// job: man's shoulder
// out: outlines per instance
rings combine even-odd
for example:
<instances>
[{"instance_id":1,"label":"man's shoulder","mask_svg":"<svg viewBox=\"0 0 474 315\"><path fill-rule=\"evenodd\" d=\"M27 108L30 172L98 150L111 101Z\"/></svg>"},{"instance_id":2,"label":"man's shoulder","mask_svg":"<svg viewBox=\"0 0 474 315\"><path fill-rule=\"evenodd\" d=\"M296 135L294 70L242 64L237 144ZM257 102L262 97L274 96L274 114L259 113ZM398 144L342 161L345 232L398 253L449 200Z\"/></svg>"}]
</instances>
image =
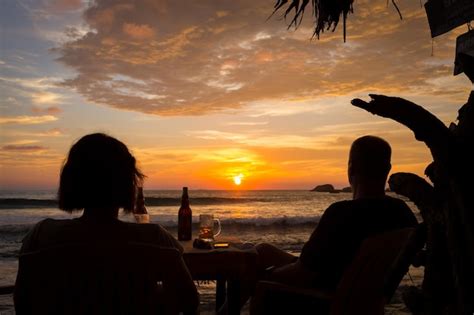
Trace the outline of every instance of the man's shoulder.
<instances>
[{"instance_id":1,"label":"man's shoulder","mask_svg":"<svg viewBox=\"0 0 474 315\"><path fill-rule=\"evenodd\" d=\"M407 207L406 203L402 200L391 196L385 195L386 196L376 198L372 198L362 199L352 200L354 205L368 206L372 206L379 207L380 205L387 206L403 207Z\"/></svg>"},{"instance_id":2,"label":"man's shoulder","mask_svg":"<svg viewBox=\"0 0 474 315\"><path fill-rule=\"evenodd\" d=\"M401 199L387 195L385 195L384 200L386 200L388 202L403 204L405 204L405 202Z\"/></svg>"},{"instance_id":3,"label":"man's shoulder","mask_svg":"<svg viewBox=\"0 0 474 315\"><path fill-rule=\"evenodd\" d=\"M407 205L403 200L389 196L386 196L382 198L367 199L345 200L336 202L330 205L326 211L327 215L342 215L352 213L357 213L359 214L367 212L367 214L371 214L374 209L379 210L381 207L387 209L392 209L398 211L411 211Z\"/></svg>"},{"instance_id":4,"label":"man's shoulder","mask_svg":"<svg viewBox=\"0 0 474 315\"><path fill-rule=\"evenodd\" d=\"M386 204L390 205L393 208L397 210L401 210L411 212L411 211L407 204L402 200L401 199L390 196L385 196L384 201L385 199Z\"/></svg>"},{"instance_id":5,"label":"man's shoulder","mask_svg":"<svg viewBox=\"0 0 474 315\"><path fill-rule=\"evenodd\" d=\"M328 208L328 210L333 209L342 209L350 207L354 201L355 200L343 200L332 203Z\"/></svg>"},{"instance_id":6,"label":"man's shoulder","mask_svg":"<svg viewBox=\"0 0 474 315\"><path fill-rule=\"evenodd\" d=\"M325 211L324 215L327 216L332 216L345 213L352 210L353 208L353 200L343 200L341 201L335 202L330 205Z\"/></svg>"}]
</instances>

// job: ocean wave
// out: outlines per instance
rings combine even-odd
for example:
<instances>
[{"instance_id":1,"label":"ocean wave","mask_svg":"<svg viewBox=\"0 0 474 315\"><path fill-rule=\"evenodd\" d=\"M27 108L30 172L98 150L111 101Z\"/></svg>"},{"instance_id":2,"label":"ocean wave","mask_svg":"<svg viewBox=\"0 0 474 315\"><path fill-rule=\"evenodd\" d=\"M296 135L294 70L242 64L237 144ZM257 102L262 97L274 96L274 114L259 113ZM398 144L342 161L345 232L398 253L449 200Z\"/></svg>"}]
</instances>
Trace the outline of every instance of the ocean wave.
<instances>
[{"instance_id":1,"label":"ocean wave","mask_svg":"<svg viewBox=\"0 0 474 315\"><path fill-rule=\"evenodd\" d=\"M275 227L282 226L286 226L290 227L295 226L313 225L318 222L319 222L320 216L310 216L312 217L304 216L281 216L283 217L278 217L264 218L260 217L256 218L229 219L220 220L223 226L237 226L235 227L255 226L259 227L264 226Z\"/></svg>"},{"instance_id":2,"label":"ocean wave","mask_svg":"<svg viewBox=\"0 0 474 315\"><path fill-rule=\"evenodd\" d=\"M271 202L275 200L268 198L238 198L216 197L197 197L193 198L190 198L190 205L210 205L233 204L245 203L264 202ZM154 197L147 197L145 200L145 206L179 206L181 203L181 198L172 198L168 197L164 198Z\"/></svg>"},{"instance_id":3,"label":"ocean wave","mask_svg":"<svg viewBox=\"0 0 474 315\"><path fill-rule=\"evenodd\" d=\"M320 217L280 217L276 218L230 219L221 220L223 235L227 237L234 237L255 244L263 242L271 243L278 247L291 252L298 253L319 221ZM17 259L22 240L27 233L33 228L34 224L4 224L0 226L0 260ZM177 231L177 222L168 218L164 219L157 216L152 216L152 223L158 223L165 227L172 235L176 235ZM198 220L195 218L193 226L193 235L198 235Z\"/></svg>"},{"instance_id":4,"label":"ocean wave","mask_svg":"<svg viewBox=\"0 0 474 315\"><path fill-rule=\"evenodd\" d=\"M24 235L35 225L33 224L8 224L6 225L0 225L0 236L7 236Z\"/></svg>"},{"instance_id":5,"label":"ocean wave","mask_svg":"<svg viewBox=\"0 0 474 315\"><path fill-rule=\"evenodd\" d=\"M318 221L319 223L320 216L282 216L278 217L268 217L246 218L228 218L220 219L220 222L223 227L241 228L243 229L255 227L277 227L310 226L314 226ZM170 219L170 216L151 216L151 222L159 224L166 227L177 227L177 218ZM197 216L193 216L193 225L197 226L199 223L199 219Z\"/></svg>"},{"instance_id":6,"label":"ocean wave","mask_svg":"<svg viewBox=\"0 0 474 315\"><path fill-rule=\"evenodd\" d=\"M292 217L282 216L284 217L262 218L239 218L225 219L221 220L222 228L228 230L239 230L244 231L251 230L256 228L261 229L278 230L285 229L312 228L316 225L320 218L319 216L308 217L298 216ZM33 224L5 224L0 226L0 237L24 235L35 225ZM177 220L164 219L159 216L152 216L151 219L152 223L157 223L165 227L173 230L177 228ZM198 229L198 218L193 218L194 223L193 224L194 228Z\"/></svg>"},{"instance_id":7,"label":"ocean wave","mask_svg":"<svg viewBox=\"0 0 474 315\"><path fill-rule=\"evenodd\" d=\"M0 201L0 209L13 209L36 208L48 208L57 207L57 200L47 199L37 199L17 198L2 198Z\"/></svg>"},{"instance_id":8,"label":"ocean wave","mask_svg":"<svg viewBox=\"0 0 474 315\"><path fill-rule=\"evenodd\" d=\"M39 199L17 198L0 198L0 209L14 209L37 208L54 208L58 207L58 202L54 199ZM199 197L195 198L190 198L190 205L213 205L234 204L262 202L260 203L276 201L274 199L268 198L237 198L215 197ZM179 206L181 203L181 198L161 197L147 197L145 200L145 206Z\"/></svg>"}]
</instances>

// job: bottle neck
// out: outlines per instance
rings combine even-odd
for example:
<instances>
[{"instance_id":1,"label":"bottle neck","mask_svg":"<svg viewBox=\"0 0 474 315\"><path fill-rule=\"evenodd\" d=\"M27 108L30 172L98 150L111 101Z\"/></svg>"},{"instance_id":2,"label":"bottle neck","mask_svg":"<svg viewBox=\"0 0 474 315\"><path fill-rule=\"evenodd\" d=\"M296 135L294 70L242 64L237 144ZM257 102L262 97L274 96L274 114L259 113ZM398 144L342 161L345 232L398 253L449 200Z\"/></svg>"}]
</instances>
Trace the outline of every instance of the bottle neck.
<instances>
[{"instance_id":1,"label":"bottle neck","mask_svg":"<svg viewBox=\"0 0 474 315\"><path fill-rule=\"evenodd\" d=\"M138 190L134 213L139 214L146 214L147 212L145 205L145 202L143 193L143 189L140 187L139 186Z\"/></svg>"},{"instance_id":2,"label":"bottle neck","mask_svg":"<svg viewBox=\"0 0 474 315\"><path fill-rule=\"evenodd\" d=\"M183 192L182 198L181 201L181 208L189 208L189 198L187 192Z\"/></svg>"}]
</instances>

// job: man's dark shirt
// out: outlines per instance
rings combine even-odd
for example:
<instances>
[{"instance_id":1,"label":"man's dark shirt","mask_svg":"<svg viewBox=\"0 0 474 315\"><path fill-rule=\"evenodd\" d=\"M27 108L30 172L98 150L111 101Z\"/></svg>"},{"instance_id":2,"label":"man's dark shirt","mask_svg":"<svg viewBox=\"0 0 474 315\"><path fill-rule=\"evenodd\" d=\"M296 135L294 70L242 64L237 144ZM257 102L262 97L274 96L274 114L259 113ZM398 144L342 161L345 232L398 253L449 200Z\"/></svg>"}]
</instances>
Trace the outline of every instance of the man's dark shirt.
<instances>
[{"instance_id":1,"label":"man's dark shirt","mask_svg":"<svg viewBox=\"0 0 474 315\"><path fill-rule=\"evenodd\" d=\"M303 247L300 260L304 267L316 273L315 285L319 287L332 288L336 287L345 269L354 258L363 240L368 237L391 230L408 227L413 227L417 224L417 220L406 204L401 200L386 196L382 198L364 199L337 202L331 205L324 213L317 227L313 232L309 240Z\"/></svg>"}]
</instances>

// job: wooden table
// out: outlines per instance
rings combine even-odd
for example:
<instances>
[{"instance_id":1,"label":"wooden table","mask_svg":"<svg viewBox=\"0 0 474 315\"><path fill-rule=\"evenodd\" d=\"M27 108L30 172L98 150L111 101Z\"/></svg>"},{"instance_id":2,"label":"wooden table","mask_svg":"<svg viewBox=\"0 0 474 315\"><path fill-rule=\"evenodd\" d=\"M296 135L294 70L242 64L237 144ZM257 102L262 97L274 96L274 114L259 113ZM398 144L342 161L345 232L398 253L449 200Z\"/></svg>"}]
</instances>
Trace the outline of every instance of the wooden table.
<instances>
[{"instance_id":1,"label":"wooden table","mask_svg":"<svg viewBox=\"0 0 474 315\"><path fill-rule=\"evenodd\" d=\"M216 291L216 311L221 307L227 296L229 314L240 314L240 287L243 279L247 279L251 281L256 278L257 254L255 249L249 249L243 250L234 246L235 242L230 242L231 246L225 249L195 249L192 245L193 241L180 241L184 248L184 252L183 257L194 280L217 280Z\"/></svg>"}]
</instances>

